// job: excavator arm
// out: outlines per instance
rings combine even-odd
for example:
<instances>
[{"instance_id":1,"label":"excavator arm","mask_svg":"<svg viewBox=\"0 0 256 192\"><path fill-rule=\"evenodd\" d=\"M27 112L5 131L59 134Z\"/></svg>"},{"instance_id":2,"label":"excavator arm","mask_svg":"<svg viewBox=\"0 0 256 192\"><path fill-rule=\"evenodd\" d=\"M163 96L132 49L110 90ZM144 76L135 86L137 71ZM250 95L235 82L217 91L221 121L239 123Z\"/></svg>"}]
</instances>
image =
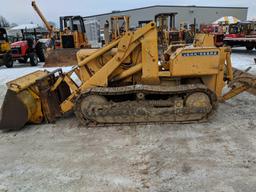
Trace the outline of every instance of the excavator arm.
<instances>
[{"instance_id":1,"label":"excavator arm","mask_svg":"<svg viewBox=\"0 0 256 192\"><path fill-rule=\"evenodd\" d=\"M45 26L49 32L50 38L52 37L52 32L54 32L54 28L47 20L37 5L35 0L32 1L32 6L43 22Z\"/></svg>"}]
</instances>

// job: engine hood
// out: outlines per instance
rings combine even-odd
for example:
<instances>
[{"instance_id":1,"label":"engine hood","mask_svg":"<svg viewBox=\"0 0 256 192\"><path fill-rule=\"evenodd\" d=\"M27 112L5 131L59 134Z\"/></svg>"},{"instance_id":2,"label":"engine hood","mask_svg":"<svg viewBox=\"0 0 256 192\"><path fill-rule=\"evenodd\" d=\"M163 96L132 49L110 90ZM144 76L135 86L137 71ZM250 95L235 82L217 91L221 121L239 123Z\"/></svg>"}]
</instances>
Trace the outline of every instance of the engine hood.
<instances>
[{"instance_id":1,"label":"engine hood","mask_svg":"<svg viewBox=\"0 0 256 192\"><path fill-rule=\"evenodd\" d=\"M13 43L12 42L11 47L20 47L28 45L27 44L27 42L25 41L18 41Z\"/></svg>"}]
</instances>

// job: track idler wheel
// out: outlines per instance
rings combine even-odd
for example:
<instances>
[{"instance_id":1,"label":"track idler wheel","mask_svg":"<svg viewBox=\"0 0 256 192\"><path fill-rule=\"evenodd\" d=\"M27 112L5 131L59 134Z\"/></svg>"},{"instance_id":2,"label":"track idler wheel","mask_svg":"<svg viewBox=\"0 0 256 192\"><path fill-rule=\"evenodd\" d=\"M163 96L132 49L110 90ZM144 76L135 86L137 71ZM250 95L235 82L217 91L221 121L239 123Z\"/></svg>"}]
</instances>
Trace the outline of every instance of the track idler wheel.
<instances>
[{"instance_id":1,"label":"track idler wheel","mask_svg":"<svg viewBox=\"0 0 256 192\"><path fill-rule=\"evenodd\" d=\"M206 107L211 106L211 102L210 101L209 96L204 93L194 93L190 95L189 95L186 100L186 106L189 107Z\"/></svg>"},{"instance_id":2,"label":"track idler wheel","mask_svg":"<svg viewBox=\"0 0 256 192\"><path fill-rule=\"evenodd\" d=\"M101 111L103 105L108 103L105 97L96 95L91 95L85 98L84 98L79 107L81 108L81 111L83 116L83 120L81 122L85 125L89 123L90 121L90 117L94 116L98 116L100 111Z\"/></svg>"}]
</instances>

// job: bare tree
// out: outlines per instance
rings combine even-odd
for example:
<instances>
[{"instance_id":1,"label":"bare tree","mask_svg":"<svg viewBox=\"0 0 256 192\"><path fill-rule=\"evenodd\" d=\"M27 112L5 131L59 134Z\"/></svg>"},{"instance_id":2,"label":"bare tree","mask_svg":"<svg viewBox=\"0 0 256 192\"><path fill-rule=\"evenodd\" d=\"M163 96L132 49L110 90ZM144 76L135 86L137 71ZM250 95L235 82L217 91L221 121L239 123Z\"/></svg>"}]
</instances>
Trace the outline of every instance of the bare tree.
<instances>
[{"instance_id":1,"label":"bare tree","mask_svg":"<svg viewBox=\"0 0 256 192\"><path fill-rule=\"evenodd\" d=\"M9 27L10 25L8 21L6 20L7 19L2 16L0 16L0 27Z\"/></svg>"}]
</instances>

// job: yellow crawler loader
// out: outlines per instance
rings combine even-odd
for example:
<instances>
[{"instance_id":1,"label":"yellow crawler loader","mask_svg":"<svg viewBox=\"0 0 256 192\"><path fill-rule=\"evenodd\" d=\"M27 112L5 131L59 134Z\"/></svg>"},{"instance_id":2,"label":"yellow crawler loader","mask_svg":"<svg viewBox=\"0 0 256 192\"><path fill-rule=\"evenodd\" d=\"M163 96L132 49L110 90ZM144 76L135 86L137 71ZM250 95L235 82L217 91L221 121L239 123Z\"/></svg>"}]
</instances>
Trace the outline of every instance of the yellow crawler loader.
<instances>
[{"instance_id":1,"label":"yellow crawler loader","mask_svg":"<svg viewBox=\"0 0 256 192\"><path fill-rule=\"evenodd\" d=\"M243 82L233 83L230 92L223 96L222 92L224 87L234 80L229 47L214 47L214 36L205 34L199 36L195 41L194 46L180 47L160 62L158 55L158 41L156 24L152 22L133 32L128 32L123 36L100 49L88 52L82 50L78 54L78 64L71 71L64 73L59 69L55 71L38 71L7 83L8 89L1 110L0 130L17 130L29 123L38 124L44 122L52 123L59 117L68 112L74 112L81 123L87 126L92 125L139 123L185 123L206 121L215 110L219 101L228 99L246 90L246 88L240 89L238 88L246 85L248 89L256 84L253 78L250 85Z\"/></svg>"}]
</instances>

